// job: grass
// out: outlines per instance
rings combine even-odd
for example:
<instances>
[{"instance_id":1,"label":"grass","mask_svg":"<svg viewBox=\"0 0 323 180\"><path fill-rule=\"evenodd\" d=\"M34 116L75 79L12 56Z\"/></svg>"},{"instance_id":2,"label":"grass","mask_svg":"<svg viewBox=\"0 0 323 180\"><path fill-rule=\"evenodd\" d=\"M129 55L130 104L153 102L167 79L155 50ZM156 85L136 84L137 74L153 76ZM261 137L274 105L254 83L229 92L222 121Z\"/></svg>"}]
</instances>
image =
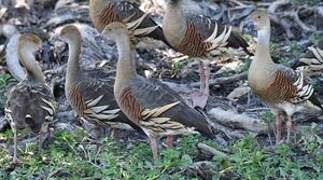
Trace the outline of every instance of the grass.
<instances>
[{"instance_id":1,"label":"grass","mask_svg":"<svg viewBox=\"0 0 323 180\"><path fill-rule=\"evenodd\" d=\"M323 33L319 33L315 32L309 37L309 39L315 46L319 46L319 43L323 41Z\"/></svg>"},{"instance_id":2,"label":"grass","mask_svg":"<svg viewBox=\"0 0 323 180\"><path fill-rule=\"evenodd\" d=\"M65 132L60 132L56 134L54 140L47 148L40 152L37 152L36 145L32 144L27 145L19 154L20 159L25 163L13 171L0 170L0 179L34 179L50 177L58 179L64 178L75 179L93 179L97 178L110 179L193 179L198 177L187 173L187 169L202 157L196 147L197 143L201 141L211 146L219 148L220 146L213 141L205 139L199 135L182 137L176 147L167 149L161 147L160 154L160 161L155 166L152 162L150 147L145 143L136 143L132 145L118 141L106 138L100 141L101 145L98 152L96 146L81 140L86 136L80 129L77 132L72 134ZM227 148L229 157L228 159L223 159L215 156L211 161L215 168L210 175L215 179L223 177L237 179L323 179L323 174L322 139L315 135L315 127L312 127L306 135L302 137L302 142L293 147L286 145L281 145L271 151L267 151L259 145L256 138L252 136L248 136L233 143ZM7 169L10 162L10 157L2 148L0 151L0 169ZM11 133L7 132L0 134L1 139L11 143L12 138Z\"/></svg>"},{"instance_id":3,"label":"grass","mask_svg":"<svg viewBox=\"0 0 323 180\"><path fill-rule=\"evenodd\" d=\"M0 74L0 108L1 110L4 106L6 101L6 96L5 94L7 90L6 86L8 85L11 79L11 76L8 74Z\"/></svg>"}]
</instances>

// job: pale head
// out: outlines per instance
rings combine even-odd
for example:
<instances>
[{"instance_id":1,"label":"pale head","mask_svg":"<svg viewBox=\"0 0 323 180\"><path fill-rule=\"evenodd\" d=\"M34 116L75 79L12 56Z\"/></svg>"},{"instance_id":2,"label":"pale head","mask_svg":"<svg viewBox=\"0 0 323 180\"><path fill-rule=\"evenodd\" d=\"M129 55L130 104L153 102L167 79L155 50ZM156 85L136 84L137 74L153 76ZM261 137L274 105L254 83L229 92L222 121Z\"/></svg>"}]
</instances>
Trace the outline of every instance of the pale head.
<instances>
[{"instance_id":1,"label":"pale head","mask_svg":"<svg viewBox=\"0 0 323 180\"><path fill-rule=\"evenodd\" d=\"M35 52L41 49L42 47L42 41L37 35L30 33L28 34L24 34L19 37L19 40L18 45L19 49L26 48L28 48L29 51L34 52Z\"/></svg>"},{"instance_id":2,"label":"pale head","mask_svg":"<svg viewBox=\"0 0 323 180\"><path fill-rule=\"evenodd\" d=\"M79 40L81 38L81 34L78 28L74 25L67 25L63 27L59 33L60 38L61 38L65 41L75 40Z\"/></svg>"},{"instance_id":3,"label":"pale head","mask_svg":"<svg viewBox=\"0 0 323 180\"><path fill-rule=\"evenodd\" d=\"M123 24L119 22L113 22L106 26L102 32L102 33L105 37L114 41L115 41L119 38L123 36L128 36L129 34L127 27Z\"/></svg>"},{"instance_id":4,"label":"pale head","mask_svg":"<svg viewBox=\"0 0 323 180\"><path fill-rule=\"evenodd\" d=\"M262 30L267 27L270 26L270 19L268 14L266 10L262 9L259 9L257 10L251 14L251 19L253 22L255 26L258 31Z\"/></svg>"}]
</instances>

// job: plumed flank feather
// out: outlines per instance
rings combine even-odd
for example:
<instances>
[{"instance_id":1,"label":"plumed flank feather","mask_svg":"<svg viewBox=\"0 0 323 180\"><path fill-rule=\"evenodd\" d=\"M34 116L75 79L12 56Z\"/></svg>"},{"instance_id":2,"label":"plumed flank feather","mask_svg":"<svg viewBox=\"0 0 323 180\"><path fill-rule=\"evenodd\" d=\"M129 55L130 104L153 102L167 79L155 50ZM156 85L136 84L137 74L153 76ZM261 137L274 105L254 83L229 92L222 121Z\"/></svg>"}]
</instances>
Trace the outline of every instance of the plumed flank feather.
<instances>
[{"instance_id":1,"label":"plumed flank feather","mask_svg":"<svg viewBox=\"0 0 323 180\"><path fill-rule=\"evenodd\" d=\"M323 113L323 106L322 105L315 94L316 93L313 93L308 100L314 105L321 109L322 115Z\"/></svg>"},{"instance_id":2,"label":"plumed flank feather","mask_svg":"<svg viewBox=\"0 0 323 180\"><path fill-rule=\"evenodd\" d=\"M175 48L177 50L186 55L194 57L203 57L207 56L215 50L221 47L230 47L237 48L241 47L247 54L251 55L247 48L249 44L241 37L239 33L233 31L233 27L220 24L216 21L207 16L203 15L198 15L187 12L183 9L183 1L177 1L176 3L168 2L167 6L166 13L164 20L164 32L167 39Z\"/></svg>"},{"instance_id":3,"label":"plumed flank feather","mask_svg":"<svg viewBox=\"0 0 323 180\"><path fill-rule=\"evenodd\" d=\"M144 109L143 112L146 118L149 116L156 118L169 118L169 122L170 121L176 122L183 125L184 127L193 128L202 134L209 137L213 137L214 135L207 120L201 113L185 104L183 99L175 92L166 85L161 83L156 80L150 80L148 81L141 77L137 77L139 78L131 84L131 91L135 99L140 106ZM154 110L159 110L159 112L154 112Z\"/></svg>"},{"instance_id":4,"label":"plumed flank feather","mask_svg":"<svg viewBox=\"0 0 323 180\"><path fill-rule=\"evenodd\" d=\"M90 9L90 13L92 21L96 28L100 31L102 31L106 25L116 21L120 22L127 23L137 20L144 16L146 14L140 10L139 6L135 3L124 0L117 0L105 1L105 3L97 3L105 0L98 0L96 1L91 1ZM158 40L162 41L169 46L169 44L164 36L162 28L149 16L151 15L146 15L142 20L139 26L137 26L137 29L145 29L153 27L156 27L155 30L147 34L142 35ZM104 5L106 7L100 7Z\"/></svg>"},{"instance_id":5,"label":"plumed flank feather","mask_svg":"<svg viewBox=\"0 0 323 180\"><path fill-rule=\"evenodd\" d=\"M52 120L56 110L56 104L55 99L50 88L43 84L31 84L28 80L24 80L15 86L10 92L6 105L6 109L12 118L16 125L18 129L29 127L33 132L38 133L42 126L45 121L50 121Z\"/></svg>"},{"instance_id":6,"label":"plumed flank feather","mask_svg":"<svg viewBox=\"0 0 323 180\"><path fill-rule=\"evenodd\" d=\"M217 37L221 34L227 29L225 25L218 24L216 21L207 16L201 15L197 15L187 14L186 17L187 19L187 23L193 23L193 24L196 28L197 32L200 34L203 39L207 39L208 38L213 34L215 29L218 29ZM254 55L247 49L249 45L242 37L239 33L233 30L232 30L228 38L226 47L238 48L240 47L249 55Z\"/></svg>"},{"instance_id":7,"label":"plumed flank feather","mask_svg":"<svg viewBox=\"0 0 323 180\"><path fill-rule=\"evenodd\" d=\"M309 47L308 49L312 52L314 56L317 60L315 63L316 65L323 64L323 50L319 49L320 48Z\"/></svg>"},{"instance_id":8,"label":"plumed flank feather","mask_svg":"<svg viewBox=\"0 0 323 180\"><path fill-rule=\"evenodd\" d=\"M297 79L293 84L297 89L297 93L295 97L293 98L292 102L296 103L303 102L307 100L311 102L314 106L316 106L322 110L322 114L323 112L323 108L319 101L315 95L313 87L309 84L308 85L305 79L304 80L303 70L304 68L302 67L297 69L295 75L297 78Z\"/></svg>"},{"instance_id":9,"label":"plumed flank feather","mask_svg":"<svg viewBox=\"0 0 323 180\"><path fill-rule=\"evenodd\" d=\"M308 47L308 50L303 58L302 58L293 65L292 68L295 69L298 67L305 66L309 66L309 69L313 71L319 71L323 70L323 50L317 47L316 47L310 46L312 47Z\"/></svg>"},{"instance_id":10,"label":"plumed flank feather","mask_svg":"<svg viewBox=\"0 0 323 180\"><path fill-rule=\"evenodd\" d=\"M82 114L86 120L92 123L102 126L108 126L112 125L116 123L124 123L128 124L140 133L144 134L141 128L127 118L120 110L114 98L113 89L114 80L109 76L107 78L105 74L98 70L96 71L85 72L82 76L81 80L76 84L78 93L73 93L69 98L74 109L78 112ZM78 103L80 98L84 100L80 102ZM104 80L98 77L105 77ZM92 76L86 76L90 74Z\"/></svg>"}]
</instances>

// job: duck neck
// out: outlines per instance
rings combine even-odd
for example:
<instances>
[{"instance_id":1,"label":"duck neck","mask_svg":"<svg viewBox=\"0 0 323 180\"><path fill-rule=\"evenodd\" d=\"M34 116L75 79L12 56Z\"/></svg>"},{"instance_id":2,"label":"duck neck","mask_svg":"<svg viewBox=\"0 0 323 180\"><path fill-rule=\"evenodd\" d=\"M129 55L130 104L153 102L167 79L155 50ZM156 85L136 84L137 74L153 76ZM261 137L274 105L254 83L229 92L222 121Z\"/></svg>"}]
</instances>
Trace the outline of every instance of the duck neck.
<instances>
[{"instance_id":1,"label":"duck neck","mask_svg":"<svg viewBox=\"0 0 323 180\"><path fill-rule=\"evenodd\" d=\"M116 41L116 43L119 55L117 66L116 81L119 82L129 81L133 80L137 76L135 60L135 54L133 49L128 35L122 35L124 36L119 36Z\"/></svg>"},{"instance_id":2,"label":"duck neck","mask_svg":"<svg viewBox=\"0 0 323 180\"><path fill-rule=\"evenodd\" d=\"M180 35L185 34L187 28L183 10L182 0L178 0L177 2L171 2L167 4L167 6L164 20L163 25L164 31L166 32L165 35L168 40L173 42L173 44L180 43L182 37L177 36ZM173 33L176 32L178 33Z\"/></svg>"},{"instance_id":3,"label":"duck neck","mask_svg":"<svg viewBox=\"0 0 323 180\"><path fill-rule=\"evenodd\" d=\"M33 51L30 47L26 45L19 49L19 55L21 62L26 69L27 73L27 79L32 83L40 83L45 84L45 79L42 71L41 68L38 63L35 59L34 54L33 56Z\"/></svg>"},{"instance_id":4,"label":"duck neck","mask_svg":"<svg viewBox=\"0 0 323 180\"><path fill-rule=\"evenodd\" d=\"M181 20L177 22L181 22L183 18L183 4L182 0L178 0L177 2L171 2L167 4L165 15L166 18L164 19L169 20Z\"/></svg>"},{"instance_id":5,"label":"duck neck","mask_svg":"<svg viewBox=\"0 0 323 180\"><path fill-rule=\"evenodd\" d=\"M258 38L255 57L256 61L253 63L261 63L263 67L264 64L272 64L273 62L270 55L270 23L269 23L261 30L259 30L257 34Z\"/></svg>"},{"instance_id":6,"label":"duck neck","mask_svg":"<svg viewBox=\"0 0 323 180\"><path fill-rule=\"evenodd\" d=\"M68 40L69 54L67 66L66 78L65 87L67 91L65 92L67 92L70 90L71 86L78 82L79 79L81 74L80 71L80 65L79 61L81 50L81 37L80 37L76 35L74 36Z\"/></svg>"}]
</instances>

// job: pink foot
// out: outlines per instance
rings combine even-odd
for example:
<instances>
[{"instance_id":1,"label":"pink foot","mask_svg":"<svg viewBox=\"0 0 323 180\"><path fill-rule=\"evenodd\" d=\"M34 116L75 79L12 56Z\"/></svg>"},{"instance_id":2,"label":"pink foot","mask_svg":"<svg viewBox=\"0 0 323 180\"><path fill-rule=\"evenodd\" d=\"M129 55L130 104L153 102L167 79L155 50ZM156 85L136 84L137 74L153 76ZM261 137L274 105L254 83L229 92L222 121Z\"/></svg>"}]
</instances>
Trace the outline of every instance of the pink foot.
<instances>
[{"instance_id":1,"label":"pink foot","mask_svg":"<svg viewBox=\"0 0 323 180\"><path fill-rule=\"evenodd\" d=\"M165 146L167 148L173 147L173 145L174 137L172 136L167 136L163 144L163 146Z\"/></svg>"},{"instance_id":2,"label":"pink foot","mask_svg":"<svg viewBox=\"0 0 323 180\"><path fill-rule=\"evenodd\" d=\"M201 83L199 92L195 92L191 94L192 106L193 108L198 107L199 107L202 109L204 109L206 107L209 95L209 83L210 69L208 65L204 65L202 61L201 60L199 65L200 75L200 83Z\"/></svg>"}]
</instances>

